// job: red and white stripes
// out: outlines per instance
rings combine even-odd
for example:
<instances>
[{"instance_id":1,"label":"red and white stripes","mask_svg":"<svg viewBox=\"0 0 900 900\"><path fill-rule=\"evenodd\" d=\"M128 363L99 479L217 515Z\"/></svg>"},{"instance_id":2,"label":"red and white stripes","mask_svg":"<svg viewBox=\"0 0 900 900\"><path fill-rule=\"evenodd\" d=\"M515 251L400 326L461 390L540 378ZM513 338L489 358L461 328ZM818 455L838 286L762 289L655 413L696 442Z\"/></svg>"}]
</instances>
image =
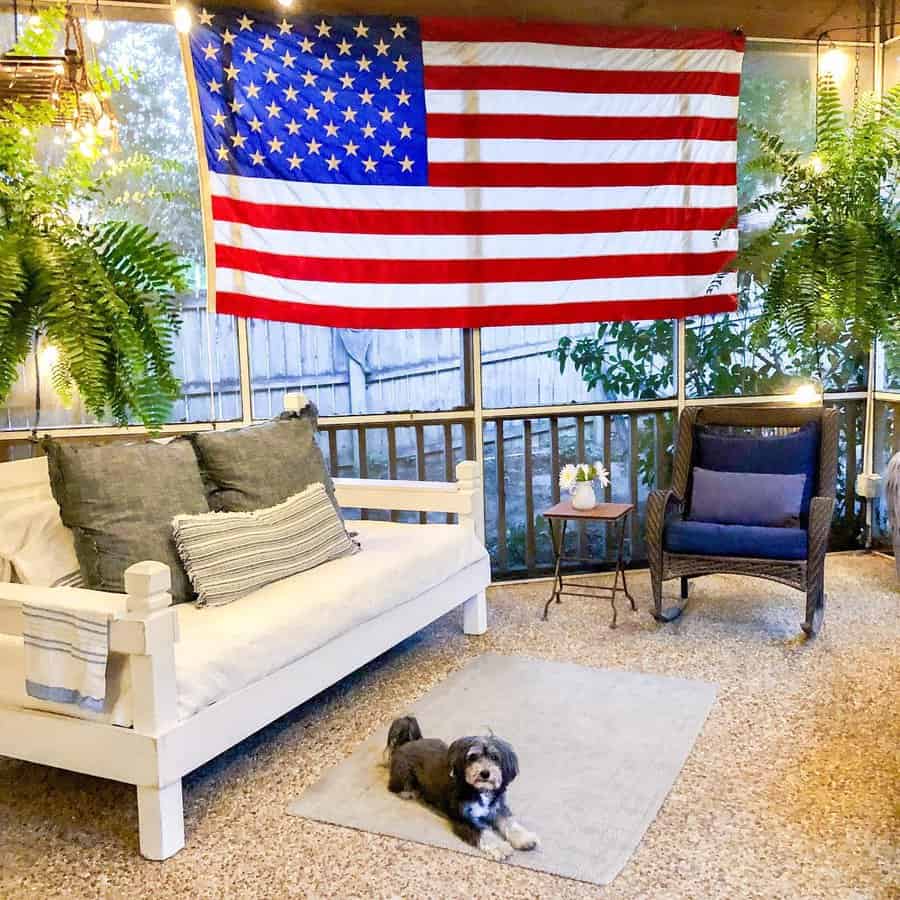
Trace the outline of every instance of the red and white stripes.
<instances>
[{"instance_id":1,"label":"red and white stripes","mask_svg":"<svg viewBox=\"0 0 900 900\"><path fill-rule=\"evenodd\" d=\"M743 39L730 33L613 29L476 20L421 20L428 136L428 185L420 187L330 184L211 174L219 312L352 327L438 327L671 317L724 311L735 308L735 274L719 275L736 255L736 120Z\"/></svg>"}]
</instances>

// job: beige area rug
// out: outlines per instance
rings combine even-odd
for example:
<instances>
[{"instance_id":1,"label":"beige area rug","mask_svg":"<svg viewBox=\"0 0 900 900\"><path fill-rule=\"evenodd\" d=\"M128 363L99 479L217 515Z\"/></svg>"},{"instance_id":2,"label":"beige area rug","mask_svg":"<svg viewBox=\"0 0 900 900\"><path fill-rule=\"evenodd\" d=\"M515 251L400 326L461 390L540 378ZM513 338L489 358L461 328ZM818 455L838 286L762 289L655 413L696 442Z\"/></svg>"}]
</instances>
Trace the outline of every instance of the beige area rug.
<instances>
[{"instance_id":1,"label":"beige area rug","mask_svg":"<svg viewBox=\"0 0 900 900\"><path fill-rule=\"evenodd\" d=\"M430 691L409 711L417 716L425 736L450 741L462 735L484 733L488 727L513 744L520 759L520 774L508 793L511 808L524 825L540 834L540 850L514 853L509 863L601 885L611 882L630 858L672 787L715 700L716 686L710 683L488 653L481 656ZM387 790L387 771L381 763L387 724L307 790L288 808L291 814L467 853L479 853L454 836L447 820L418 802L400 799Z\"/></svg>"}]
</instances>

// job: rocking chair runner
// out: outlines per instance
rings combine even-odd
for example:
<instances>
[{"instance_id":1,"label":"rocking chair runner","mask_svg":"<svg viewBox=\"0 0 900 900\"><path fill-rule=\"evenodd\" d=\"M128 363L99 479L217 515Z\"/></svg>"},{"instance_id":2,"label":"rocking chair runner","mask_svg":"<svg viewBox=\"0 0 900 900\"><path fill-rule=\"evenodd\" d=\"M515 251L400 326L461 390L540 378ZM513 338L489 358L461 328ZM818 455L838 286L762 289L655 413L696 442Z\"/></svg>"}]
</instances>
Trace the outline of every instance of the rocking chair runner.
<instances>
[{"instance_id":1,"label":"rocking chair runner","mask_svg":"<svg viewBox=\"0 0 900 900\"><path fill-rule=\"evenodd\" d=\"M688 579L707 574L737 574L774 580L806 593L806 609L802 630L809 636L816 635L821 625L824 612L824 567L835 497L837 468L838 420L834 409L749 406L686 408L680 416L674 460L672 489L651 491L647 504L647 546L654 603L654 617L661 622L669 622L681 615L685 604L662 609L662 583L680 576L682 601L687 600ZM771 547L762 541L752 554L745 550L739 555L726 555L724 548L742 544L740 540L722 545L696 548L694 552L678 552L677 543L667 531L672 524L684 521L690 509L691 476L696 457L696 429L704 425L716 430L776 429L781 433L794 431L811 422L818 422L818 463L810 503L800 525L805 531L805 553L780 553L777 547L780 529L763 529L776 539ZM722 526L723 529L740 529L744 526Z\"/></svg>"}]
</instances>

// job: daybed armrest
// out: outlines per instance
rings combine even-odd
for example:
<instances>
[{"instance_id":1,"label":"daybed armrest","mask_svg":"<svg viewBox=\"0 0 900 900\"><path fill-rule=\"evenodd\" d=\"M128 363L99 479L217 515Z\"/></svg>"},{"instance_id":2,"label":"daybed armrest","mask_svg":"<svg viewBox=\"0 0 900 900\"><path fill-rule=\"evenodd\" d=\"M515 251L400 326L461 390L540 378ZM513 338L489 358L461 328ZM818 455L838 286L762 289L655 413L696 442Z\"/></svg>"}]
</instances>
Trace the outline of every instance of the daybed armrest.
<instances>
[{"instance_id":1,"label":"daybed armrest","mask_svg":"<svg viewBox=\"0 0 900 900\"><path fill-rule=\"evenodd\" d=\"M442 512L457 513L460 523L469 523L480 540L484 541L484 519L480 467L474 461L463 461L456 466L457 482L437 482L344 478L335 478L334 482L338 504L343 507L430 512Z\"/></svg>"},{"instance_id":2,"label":"daybed armrest","mask_svg":"<svg viewBox=\"0 0 900 900\"><path fill-rule=\"evenodd\" d=\"M125 573L126 594L71 588L60 588L0 583L0 634L21 635L24 627L23 603L46 603L71 609L109 612L112 617L110 624L110 651L129 655L133 690L133 713L134 729L145 734L158 734L177 720L177 704L174 657L174 645L179 637L177 613L171 605L171 578L168 566L160 562L146 561L130 566Z\"/></svg>"}]
</instances>

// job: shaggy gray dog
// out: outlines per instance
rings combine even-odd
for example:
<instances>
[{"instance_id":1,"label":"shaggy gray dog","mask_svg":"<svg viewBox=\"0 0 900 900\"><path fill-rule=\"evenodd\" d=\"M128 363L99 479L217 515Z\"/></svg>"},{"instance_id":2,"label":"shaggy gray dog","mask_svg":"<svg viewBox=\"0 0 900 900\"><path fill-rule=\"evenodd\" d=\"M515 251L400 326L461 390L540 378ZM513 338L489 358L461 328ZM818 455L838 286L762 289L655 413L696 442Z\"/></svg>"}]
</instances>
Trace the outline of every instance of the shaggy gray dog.
<instances>
[{"instance_id":1,"label":"shaggy gray dog","mask_svg":"<svg viewBox=\"0 0 900 900\"><path fill-rule=\"evenodd\" d=\"M390 771L389 790L404 797L420 799L448 816L457 835L492 859L506 859L515 850L532 850L538 846L538 838L515 820L505 801L507 787L518 774L518 759L510 743L494 736L470 736L457 739L448 747L441 739L424 739L416 718L409 716L396 719L391 725L386 748Z\"/></svg>"}]
</instances>

